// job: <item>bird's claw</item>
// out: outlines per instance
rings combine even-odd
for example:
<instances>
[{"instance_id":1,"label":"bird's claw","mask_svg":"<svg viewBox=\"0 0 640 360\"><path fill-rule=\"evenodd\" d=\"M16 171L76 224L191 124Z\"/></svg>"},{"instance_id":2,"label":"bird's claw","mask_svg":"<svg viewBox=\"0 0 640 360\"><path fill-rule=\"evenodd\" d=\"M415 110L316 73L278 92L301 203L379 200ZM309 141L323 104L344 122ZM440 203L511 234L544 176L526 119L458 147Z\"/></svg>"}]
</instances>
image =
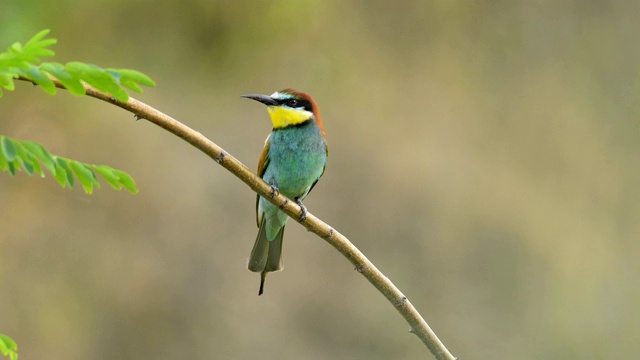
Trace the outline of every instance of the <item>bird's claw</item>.
<instances>
[{"instance_id":1,"label":"bird's claw","mask_svg":"<svg viewBox=\"0 0 640 360\"><path fill-rule=\"evenodd\" d=\"M279 189L278 187L274 185L270 185L271 189L271 193L270 195L272 200L278 193L279 195Z\"/></svg>"},{"instance_id":2,"label":"bird's claw","mask_svg":"<svg viewBox=\"0 0 640 360\"><path fill-rule=\"evenodd\" d=\"M307 214L307 210L305 206L299 198L295 198L295 201L298 206L300 206L301 210L300 221L304 221L306 218Z\"/></svg>"}]
</instances>

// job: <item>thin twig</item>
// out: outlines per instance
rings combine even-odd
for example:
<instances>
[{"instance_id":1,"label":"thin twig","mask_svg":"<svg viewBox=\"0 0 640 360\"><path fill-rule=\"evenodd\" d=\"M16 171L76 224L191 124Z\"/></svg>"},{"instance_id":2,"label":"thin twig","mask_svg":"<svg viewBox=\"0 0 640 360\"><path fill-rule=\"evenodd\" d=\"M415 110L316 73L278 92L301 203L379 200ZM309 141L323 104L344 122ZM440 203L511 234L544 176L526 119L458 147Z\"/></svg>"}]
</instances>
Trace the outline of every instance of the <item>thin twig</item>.
<instances>
[{"instance_id":1,"label":"thin twig","mask_svg":"<svg viewBox=\"0 0 640 360\"><path fill-rule=\"evenodd\" d=\"M248 185L252 190L277 206L294 220L300 223L309 230L325 240L335 248L354 265L356 270L364 276L378 291L382 293L411 326L409 332L417 335L438 360L452 360L456 359L446 348L412 304L407 297L354 246L346 237L307 211L306 220L300 221L301 209L294 201L290 201L282 194L274 194L273 189L252 171L227 152L201 134L169 116L144 103L132 98L125 102L118 101L108 94L103 93L88 85L84 84L87 95L108 102L124 109L134 114L137 119L145 119L158 126L181 138L203 152ZM58 80L52 79L58 88L66 89ZM19 80L31 81L24 77Z\"/></svg>"}]
</instances>

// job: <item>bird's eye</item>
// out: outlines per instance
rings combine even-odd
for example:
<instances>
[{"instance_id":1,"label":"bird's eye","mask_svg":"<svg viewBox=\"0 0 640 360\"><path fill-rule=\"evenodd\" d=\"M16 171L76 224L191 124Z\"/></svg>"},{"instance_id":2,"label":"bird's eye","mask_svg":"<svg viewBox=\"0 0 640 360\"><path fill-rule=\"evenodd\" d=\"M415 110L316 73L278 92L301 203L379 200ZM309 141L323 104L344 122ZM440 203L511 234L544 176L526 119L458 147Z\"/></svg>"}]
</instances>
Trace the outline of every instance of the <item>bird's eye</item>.
<instances>
[{"instance_id":1,"label":"bird's eye","mask_svg":"<svg viewBox=\"0 0 640 360\"><path fill-rule=\"evenodd\" d=\"M295 99L291 99L287 100L286 104L291 107L297 107L298 105L298 101Z\"/></svg>"}]
</instances>

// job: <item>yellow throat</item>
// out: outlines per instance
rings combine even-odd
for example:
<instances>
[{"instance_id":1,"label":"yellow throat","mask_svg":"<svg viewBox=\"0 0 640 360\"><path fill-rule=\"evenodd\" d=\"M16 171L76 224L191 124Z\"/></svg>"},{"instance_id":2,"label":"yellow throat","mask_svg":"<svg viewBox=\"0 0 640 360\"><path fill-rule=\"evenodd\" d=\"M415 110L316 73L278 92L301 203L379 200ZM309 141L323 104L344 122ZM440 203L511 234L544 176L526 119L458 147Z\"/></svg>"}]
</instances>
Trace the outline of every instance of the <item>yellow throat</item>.
<instances>
[{"instance_id":1,"label":"yellow throat","mask_svg":"<svg viewBox=\"0 0 640 360\"><path fill-rule=\"evenodd\" d=\"M313 117L312 113L301 108L292 108L280 106L268 106L268 110L274 128L279 129L291 126L300 124L308 120Z\"/></svg>"}]
</instances>

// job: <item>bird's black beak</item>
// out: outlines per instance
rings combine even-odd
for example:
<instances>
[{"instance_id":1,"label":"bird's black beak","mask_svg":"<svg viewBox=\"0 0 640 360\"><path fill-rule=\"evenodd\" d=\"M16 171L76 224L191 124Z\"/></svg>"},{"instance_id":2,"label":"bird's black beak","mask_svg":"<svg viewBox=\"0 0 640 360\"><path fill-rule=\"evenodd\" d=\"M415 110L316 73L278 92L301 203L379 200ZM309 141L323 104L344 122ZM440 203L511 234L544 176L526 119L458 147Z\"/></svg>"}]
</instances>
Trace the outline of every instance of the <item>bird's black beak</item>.
<instances>
[{"instance_id":1,"label":"bird's black beak","mask_svg":"<svg viewBox=\"0 0 640 360\"><path fill-rule=\"evenodd\" d=\"M274 106L278 105L278 102L269 96L260 94L248 94L246 95L241 95L241 98L242 97L258 101L268 106Z\"/></svg>"}]
</instances>

